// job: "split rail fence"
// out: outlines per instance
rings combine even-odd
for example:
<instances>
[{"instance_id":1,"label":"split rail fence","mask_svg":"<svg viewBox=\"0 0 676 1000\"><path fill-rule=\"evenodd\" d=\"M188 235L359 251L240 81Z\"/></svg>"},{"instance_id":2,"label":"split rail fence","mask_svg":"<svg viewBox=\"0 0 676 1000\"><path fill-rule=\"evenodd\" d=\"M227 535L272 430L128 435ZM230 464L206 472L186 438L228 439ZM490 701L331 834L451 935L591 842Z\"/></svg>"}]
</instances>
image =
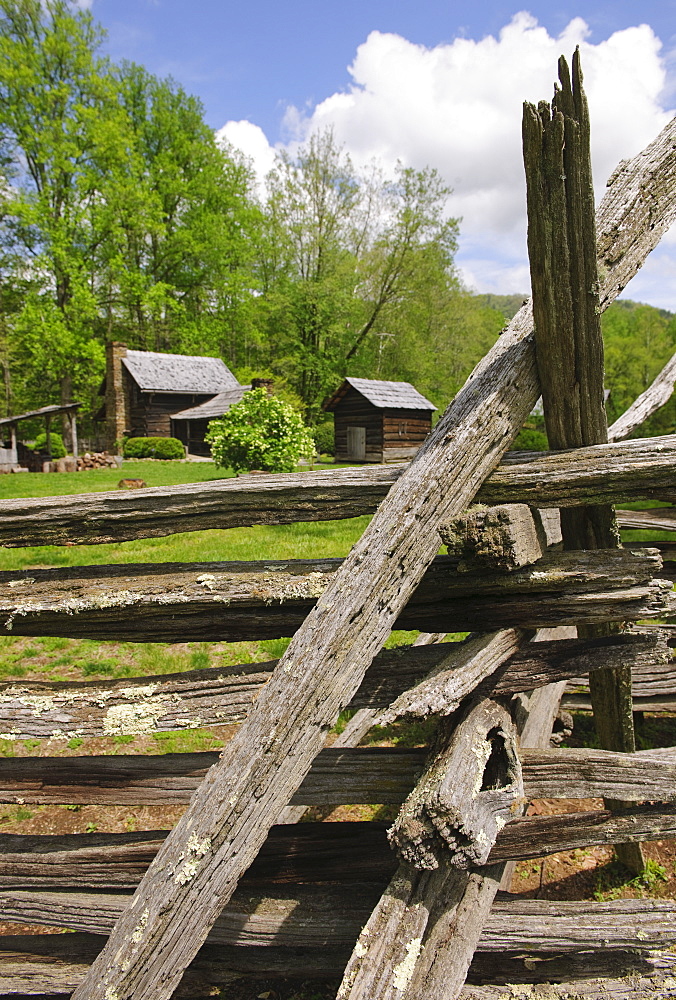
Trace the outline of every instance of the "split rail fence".
<instances>
[{"instance_id":1,"label":"split rail fence","mask_svg":"<svg viewBox=\"0 0 676 1000\"><path fill-rule=\"evenodd\" d=\"M0 938L0 994L118 1000L208 996L242 975L342 976L340 1000L398 1000L543 996L636 998L675 996L676 902L638 899L599 903L522 899L506 892L515 861L598 844L624 845L626 859L641 864L640 842L676 836L676 748L627 753L632 711L673 711L676 697L670 625L676 603L669 576L676 560L672 543L622 549L614 544L612 504L650 500L670 504L676 496L676 436L622 441L665 397L659 386L609 431L590 429L602 403L602 365L590 373L579 329L598 347L598 324L581 320L576 302L547 303L534 275L538 357L530 305L523 308L462 389L410 466L246 478L191 486L1 503L0 543L10 546L111 542L210 528L376 515L346 560L85 567L0 574L0 617L5 634L147 641L227 640L295 636L284 658L275 662L109 682L12 684L0 688L0 731L9 740L107 736L231 723L240 727L222 753L0 759L0 801L12 803L190 804L172 832L0 837L0 920L68 928L76 933ZM619 167L581 247L573 182L559 197L572 249L555 278L597 310L612 302L676 216L676 130L673 121L641 155ZM541 331L572 309L576 371L597 381L565 399L582 436L545 455L505 453L542 390L552 438L566 364L558 370ZM526 108L526 163L539 129L541 193L575 173L545 159L568 154L587 125L577 56L571 84L564 62L554 107ZM594 709L601 727L621 729L623 745L600 750L561 749L549 741L562 704ZM362 736L375 724L438 716L434 745L424 750L359 747ZM295 823L309 805L400 804L389 835L380 823ZM603 798L607 808L564 815L525 817L528 799ZM672 531L676 522L668 507L646 512L618 511L619 526ZM382 650L393 627L422 631L414 646ZM357 711L338 741L327 748L325 735L345 706ZM555 243L546 232L530 252L551 287L546 257ZM600 283L574 272L591 248ZM463 643L439 642L447 632L471 631ZM575 437L563 416L558 433Z\"/></svg>"}]
</instances>

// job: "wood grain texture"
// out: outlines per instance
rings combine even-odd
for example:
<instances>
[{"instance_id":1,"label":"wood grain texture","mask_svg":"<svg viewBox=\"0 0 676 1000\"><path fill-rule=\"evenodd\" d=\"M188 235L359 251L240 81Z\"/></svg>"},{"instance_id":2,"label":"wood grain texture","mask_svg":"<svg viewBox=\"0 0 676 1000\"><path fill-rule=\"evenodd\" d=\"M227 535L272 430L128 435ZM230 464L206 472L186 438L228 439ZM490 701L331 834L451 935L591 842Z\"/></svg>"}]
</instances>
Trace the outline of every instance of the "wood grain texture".
<instances>
[{"instance_id":1,"label":"wood grain texture","mask_svg":"<svg viewBox=\"0 0 676 1000\"><path fill-rule=\"evenodd\" d=\"M82 985L74 993L75 1000L102 1000L116 993L128 1000L166 1000L173 992L216 917L265 840L267 832L308 771L338 710L348 703L434 555L438 525L462 511L498 462L538 395L528 310L521 311L457 396L407 470L397 482L343 567L297 634L247 720L209 775L151 866ZM632 231L631 250L623 254L613 239L602 257L610 265L604 291L607 302L623 286L672 221L676 207L676 191L653 180L661 161L675 158L668 128L635 162L633 171L615 183L624 189L619 210L601 217L600 234L619 224ZM646 220L643 208L647 201L656 214ZM359 644L350 641L358 631Z\"/></svg>"},{"instance_id":2,"label":"wood grain texture","mask_svg":"<svg viewBox=\"0 0 676 1000\"><path fill-rule=\"evenodd\" d=\"M676 997L676 983L672 974L668 973L666 975L656 974L649 975L641 974L634 976L630 974L622 978L608 978L579 981L570 981L567 976L562 983L541 985L532 988L528 995L531 1000L598 1000L665 1000ZM467 986L460 994L461 1000L517 1000L523 996L523 988L516 985L508 985Z\"/></svg>"},{"instance_id":3,"label":"wood grain texture","mask_svg":"<svg viewBox=\"0 0 676 1000\"><path fill-rule=\"evenodd\" d=\"M544 453L509 453L484 485L476 498L485 504L498 504L519 502L542 508L576 506L620 502L641 492L643 498L671 501L675 495L672 483L672 473L663 464L664 449L671 451L673 436L652 438Z\"/></svg>"},{"instance_id":4,"label":"wood grain texture","mask_svg":"<svg viewBox=\"0 0 676 1000\"><path fill-rule=\"evenodd\" d=\"M135 888L166 836L165 830L121 834L26 835L0 834L0 887L6 889L128 891ZM355 879L387 881L395 872L398 861L388 845L384 823L304 823L292 828L287 825L274 826L259 855L240 883L257 891L268 884L337 883ZM557 852L638 840L672 838L676 835L676 805L637 806L620 815L605 810L513 819L500 833L489 857L491 864L546 856Z\"/></svg>"},{"instance_id":5,"label":"wood grain texture","mask_svg":"<svg viewBox=\"0 0 676 1000\"><path fill-rule=\"evenodd\" d=\"M589 690L584 674L612 663L630 664L638 695L660 696L676 690L676 672L664 629L649 632L582 641L571 639L525 645L509 656L514 630L506 630L497 638L471 634L465 642L394 648L378 654L350 704L351 709L379 712L382 723L404 715L428 714L440 697L458 701L472 692L478 681L490 674L489 692L507 694L570 678L569 692ZM278 661L226 667L110 681L68 682L21 681L0 685L0 733L11 739L94 737L115 733L162 731L242 722ZM492 674L507 656L504 671Z\"/></svg>"},{"instance_id":6,"label":"wood grain texture","mask_svg":"<svg viewBox=\"0 0 676 1000\"><path fill-rule=\"evenodd\" d=\"M671 946L676 940L676 906L673 900L637 899L599 903L502 898L499 894L477 945L480 952L519 950L543 954L609 947L647 951ZM271 887L268 895L237 890L230 904L220 914L209 936L210 943L250 948L276 946L319 948L353 944L381 890L378 882L345 883L336 885ZM40 892L24 890L0 890L0 918L107 935L130 898L121 894ZM422 875L425 880L439 879L437 872ZM450 908L438 894L439 910ZM480 892L479 878L475 877L477 888ZM455 869L454 876L463 876Z\"/></svg>"},{"instance_id":7,"label":"wood grain texture","mask_svg":"<svg viewBox=\"0 0 676 1000\"><path fill-rule=\"evenodd\" d=\"M624 1000L630 997L626 990L632 990L632 1000L648 994L638 992L640 982L664 986L674 969L674 957L665 951L637 952L632 950L614 949L606 952L588 951L528 955L520 951L475 954L467 982L474 984L500 984L502 999L520 995L511 984L560 981L567 983L566 1000L572 995L607 999L618 996L613 990L622 985ZM0 985L17 1000L49 993L50 998L70 995L105 942L105 937L78 932L65 935L40 935L0 937ZM244 976L281 975L306 979L315 976L339 975L344 963L344 955L340 948L311 949L297 948L292 951L273 946L258 949L205 945L189 968L175 995L178 1000L193 1000L214 995L214 988L219 987L226 993L229 983ZM591 976L607 979L609 993L601 994L597 979L594 994L586 992ZM551 1000L553 987L548 986L543 995ZM461 992L463 999L468 996L468 988ZM618 977L625 977L622 984L618 983Z\"/></svg>"},{"instance_id":8,"label":"wood grain texture","mask_svg":"<svg viewBox=\"0 0 676 1000\"><path fill-rule=\"evenodd\" d=\"M654 508L653 509L640 511L618 510L617 517L620 527L643 530L676 531L676 508Z\"/></svg>"},{"instance_id":9,"label":"wood grain texture","mask_svg":"<svg viewBox=\"0 0 676 1000\"><path fill-rule=\"evenodd\" d=\"M23 498L0 501L0 544L8 548L42 544L100 544L200 530L344 518L373 513L405 468L403 464L274 475L246 476L214 482L43 498ZM581 453L509 453L478 491L477 499L488 505L526 502L532 506L557 507L588 503L676 497L676 435L585 448Z\"/></svg>"},{"instance_id":10,"label":"wood grain texture","mask_svg":"<svg viewBox=\"0 0 676 1000\"><path fill-rule=\"evenodd\" d=\"M5 635L44 635L126 641L246 640L294 635L314 609L326 605L350 563L339 559L79 567L66 570L38 570L16 574L0 572L0 617ZM608 619L616 602L619 606L614 617L632 620L668 615L674 601L669 583L655 578L661 569L661 556L655 551L633 549L620 551L604 550L592 553L548 553L534 567L525 567L508 574L457 574L452 557L437 556L415 589L411 588L405 604L400 601L390 623L394 627L432 632L508 627L538 627Z\"/></svg>"},{"instance_id":11,"label":"wood grain texture","mask_svg":"<svg viewBox=\"0 0 676 1000\"><path fill-rule=\"evenodd\" d=\"M74 757L0 758L0 800L29 803L186 804L211 767L219 761L218 751L149 756L126 755ZM673 748L641 752L624 757L612 751L525 748L520 751L526 792L529 797L598 797L609 791L623 792L628 800L671 801L675 793L673 786L676 774ZM424 749L374 748L329 748L322 750L290 802L299 805L320 805L346 803L402 803L422 772L427 753Z\"/></svg>"}]
</instances>

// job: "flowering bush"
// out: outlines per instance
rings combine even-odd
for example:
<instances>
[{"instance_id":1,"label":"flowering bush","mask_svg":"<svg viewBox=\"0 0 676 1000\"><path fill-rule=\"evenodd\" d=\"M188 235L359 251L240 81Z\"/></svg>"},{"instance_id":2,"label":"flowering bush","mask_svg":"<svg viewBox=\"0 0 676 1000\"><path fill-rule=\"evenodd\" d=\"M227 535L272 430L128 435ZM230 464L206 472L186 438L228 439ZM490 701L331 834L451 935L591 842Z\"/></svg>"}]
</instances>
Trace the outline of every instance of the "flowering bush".
<instances>
[{"instance_id":1,"label":"flowering bush","mask_svg":"<svg viewBox=\"0 0 676 1000\"><path fill-rule=\"evenodd\" d=\"M266 389L258 388L245 393L241 401L230 408L225 415L209 424L206 439L210 444L213 459L218 466L239 472L257 469L272 472L290 472L294 470L300 458L312 458L315 451L314 442L309 429L304 424L301 417L290 404L274 396L268 396Z\"/></svg>"}]
</instances>

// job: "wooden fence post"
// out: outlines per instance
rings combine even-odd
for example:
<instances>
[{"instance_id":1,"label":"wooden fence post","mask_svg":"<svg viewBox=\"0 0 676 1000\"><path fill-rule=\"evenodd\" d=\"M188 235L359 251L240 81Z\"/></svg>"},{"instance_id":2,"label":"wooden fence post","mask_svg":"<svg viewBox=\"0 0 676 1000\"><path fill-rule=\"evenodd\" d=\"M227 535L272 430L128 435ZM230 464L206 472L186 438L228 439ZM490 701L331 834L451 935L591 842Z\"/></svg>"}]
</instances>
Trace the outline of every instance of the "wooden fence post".
<instances>
[{"instance_id":1,"label":"wooden fence post","mask_svg":"<svg viewBox=\"0 0 676 1000\"><path fill-rule=\"evenodd\" d=\"M527 179L528 237L537 359L549 446L558 450L608 442L604 395L604 365L599 303L589 118L578 48L573 57L573 79L563 56L558 63L561 88L556 91L551 107L543 100L538 107L525 103L523 121L524 158ZM589 681L595 720L601 747L626 752L635 751L630 666L599 672ZM561 510L561 527L565 549L610 548L621 545L614 511L610 504ZM636 872L642 870L644 863L639 844L618 845L618 857ZM619 624L580 626L579 636L592 638L620 630Z\"/></svg>"}]
</instances>

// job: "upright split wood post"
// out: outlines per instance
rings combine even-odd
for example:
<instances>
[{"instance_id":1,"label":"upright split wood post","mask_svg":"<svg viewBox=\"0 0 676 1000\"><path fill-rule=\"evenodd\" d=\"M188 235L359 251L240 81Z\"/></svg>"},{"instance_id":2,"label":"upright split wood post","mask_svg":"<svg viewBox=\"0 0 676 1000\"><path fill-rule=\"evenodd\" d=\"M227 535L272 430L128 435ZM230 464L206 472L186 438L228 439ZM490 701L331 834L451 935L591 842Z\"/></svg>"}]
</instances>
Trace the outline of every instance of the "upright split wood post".
<instances>
[{"instance_id":1,"label":"upright split wood post","mask_svg":"<svg viewBox=\"0 0 676 1000\"><path fill-rule=\"evenodd\" d=\"M45 418L46 438L46 449L48 457L51 461L52 455L51 430L51 416L47 415Z\"/></svg>"},{"instance_id":2,"label":"upright split wood post","mask_svg":"<svg viewBox=\"0 0 676 1000\"><path fill-rule=\"evenodd\" d=\"M71 433L72 442L71 440L73 456L77 463L78 455L77 417L77 412L74 410L69 413ZM77 464L76 465L76 472L77 470Z\"/></svg>"},{"instance_id":3,"label":"upright split wood post","mask_svg":"<svg viewBox=\"0 0 676 1000\"><path fill-rule=\"evenodd\" d=\"M561 89L557 89L551 106L543 100L537 108L527 102L524 106L523 139L527 184L528 236L537 360L549 446L558 450L608 442L604 392L604 363L600 313L593 186L591 169L589 113L583 89L579 50L573 56L573 80L563 56L558 63ZM595 723L602 748L633 753L635 746L632 710L631 667L598 672L589 680ZM561 526L565 549L613 548L620 545L619 533L612 505L561 509ZM635 871L644 868L640 844L618 845L617 852L621 860ZM610 624L579 627L580 637L607 635L621 626Z\"/></svg>"}]
</instances>

